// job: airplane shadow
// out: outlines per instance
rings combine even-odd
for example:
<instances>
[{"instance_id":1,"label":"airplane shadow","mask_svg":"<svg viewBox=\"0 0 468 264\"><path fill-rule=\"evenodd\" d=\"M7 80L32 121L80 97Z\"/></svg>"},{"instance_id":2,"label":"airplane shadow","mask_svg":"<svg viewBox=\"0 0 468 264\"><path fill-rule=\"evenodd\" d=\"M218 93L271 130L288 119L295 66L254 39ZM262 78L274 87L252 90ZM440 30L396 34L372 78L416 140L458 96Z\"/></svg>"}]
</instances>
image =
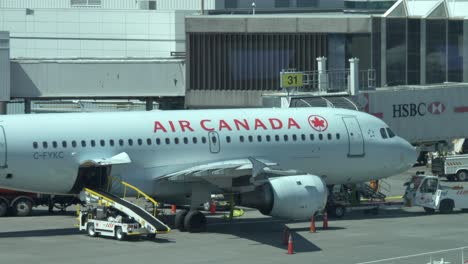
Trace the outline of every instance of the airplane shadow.
<instances>
[{"instance_id":1,"label":"airplane shadow","mask_svg":"<svg viewBox=\"0 0 468 264\"><path fill-rule=\"evenodd\" d=\"M59 229L46 229L38 230L20 231L4 232L0 232L0 239L3 238L12 238L33 237L42 237L63 236L76 235L80 235L84 234L79 232L78 228L61 228Z\"/></svg>"}]
</instances>

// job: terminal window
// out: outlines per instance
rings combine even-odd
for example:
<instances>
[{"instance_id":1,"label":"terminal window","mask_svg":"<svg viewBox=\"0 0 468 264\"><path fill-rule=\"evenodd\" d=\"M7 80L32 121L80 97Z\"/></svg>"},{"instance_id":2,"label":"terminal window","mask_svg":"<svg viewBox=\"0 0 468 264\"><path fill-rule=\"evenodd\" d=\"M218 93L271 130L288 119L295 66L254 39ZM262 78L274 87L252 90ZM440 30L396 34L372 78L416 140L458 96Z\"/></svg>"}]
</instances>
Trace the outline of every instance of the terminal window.
<instances>
[{"instance_id":1,"label":"terminal window","mask_svg":"<svg viewBox=\"0 0 468 264\"><path fill-rule=\"evenodd\" d=\"M225 4L225 8L236 8L238 7L238 3L237 0L226 0L224 2Z\"/></svg>"},{"instance_id":2,"label":"terminal window","mask_svg":"<svg viewBox=\"0 0 468 264\"><path fill-rule=\"evenodd\" d=\"M318 5L318 1L316 0L296 0L296 3L297 7L316 7Z\"/></svg>"},{"instance_id":3,"label":"terminal window","mask_svg":"<svg viewBox=\"0 0 468 264\"><path fill-rule=\"evenodd\" d=\"M101 6L101 0L70 0L70 2L71 6Z\"/></svg>"},{"instance_id":4,"label":"terminal window","mask_svg":"<svg viewBox=\"0 0 468 264\"><path fill-rule=\"evenodd\" d=\"M275 7L282 8L286 7L290 7L290 0L275 0Z\"/></svg>"}]
</instances>

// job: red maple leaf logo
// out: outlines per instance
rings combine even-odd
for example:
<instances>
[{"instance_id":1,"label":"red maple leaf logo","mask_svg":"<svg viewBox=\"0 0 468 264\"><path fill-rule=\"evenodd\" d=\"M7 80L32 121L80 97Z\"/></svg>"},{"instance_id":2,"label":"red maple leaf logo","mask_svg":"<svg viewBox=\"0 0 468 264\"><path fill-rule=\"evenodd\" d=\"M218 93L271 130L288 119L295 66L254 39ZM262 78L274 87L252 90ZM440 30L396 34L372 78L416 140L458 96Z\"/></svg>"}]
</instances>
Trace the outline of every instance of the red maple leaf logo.
<instances>
[{"instance_id":1,"label":"red maple leaf logo","mask_svg":"<svg viewBox=\"0 0 468 264\"><path fill-rule=\"evenodd\" d=\"M328 127L328 121L324 118L320 116L316 115L311 115L308 120L311 127L315 130L319 132L321 132L325 131Z\"/></svg>"}]
</instances>

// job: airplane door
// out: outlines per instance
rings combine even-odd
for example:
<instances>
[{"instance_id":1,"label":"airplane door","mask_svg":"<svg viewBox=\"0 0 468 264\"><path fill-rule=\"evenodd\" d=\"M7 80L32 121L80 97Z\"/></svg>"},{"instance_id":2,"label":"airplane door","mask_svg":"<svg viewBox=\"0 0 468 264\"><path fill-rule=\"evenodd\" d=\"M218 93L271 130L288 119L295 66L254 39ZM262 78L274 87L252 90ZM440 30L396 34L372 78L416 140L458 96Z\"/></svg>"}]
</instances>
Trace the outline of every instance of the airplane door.
<instances>
[{"instance_id":1,"label":"airplane door","mask_svg":"<svg viewBox=\"0 0 468 264\"><path fill-rule=\"evenodd\" d=\"M208 136L210 148L210 152L213 153L219 153L220 151L220 145L219 134L216 132L212 131L208 133Z\"/></svg>"},{"instance_id":2,"label":"airplane door","mask_svg":"<svg viewBox=\"0 0 468 264\"><path fill-rule=\"evenodd\" d=\"M357 119L354 117L342 117L343 120L347 130L349 142L349 149L348 156L353 157L365 156L364 147L364 140L360 126Z\"/></svg>"},{"instance_id":3,"label":"airplane door","mask_svg":"<svg viewBox=\"0 0 468 264\"><path fill-rule=\"evenodd\" d=\"M7 152L6 137L5 132L3 126L0 126L0 168L7 168Z\"/></svg>"}]
</instances>

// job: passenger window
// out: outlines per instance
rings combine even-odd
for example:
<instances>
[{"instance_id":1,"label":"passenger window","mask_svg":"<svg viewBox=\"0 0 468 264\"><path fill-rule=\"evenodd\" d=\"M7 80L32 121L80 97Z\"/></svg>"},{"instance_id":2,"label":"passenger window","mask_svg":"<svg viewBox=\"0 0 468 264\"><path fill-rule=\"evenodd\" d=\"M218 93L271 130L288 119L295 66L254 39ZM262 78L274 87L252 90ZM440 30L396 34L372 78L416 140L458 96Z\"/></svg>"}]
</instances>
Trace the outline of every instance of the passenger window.
<instances>
[{"instance_id":1,"label":"passenger window","mask_svg":"<svg viewBox=\"0 0 468 264\"><path fill-rule=\"evenodd\" d=\"M331 140L332 138L332 136L329 132L327 135L328 140Z\"/></svg>"},{"instance_id":2,"label":"passenger window","mask_svg":"<svg viewBox=\"0 0 468 264\"><path fill-rule=\"evenodd\" d=\"M165 142L168 146L170 144L170 140L171 139L167 138L166 137Z\"/></svg>"},{"instance_id":3,"label":"passenger window","mask_svg":"<svg viewBox=\"0 0 468 264\"><path fill-rule=\"evenodd\" d=\"M112 140L109 140L109 142L110 146L114 146L114 140L110 139Z\"/></svg>"},{"instance_id":4,"label":"passenger window","mask_svg":"<svg viewBox=\"0 0 468 264\"><path fill-rule=\"evenodd\" d=\"M86 147L86 141L84 140L81 141L81 146L84 147Z\"/></svg>"},{"instance_id":5,"label":"passenger window","mask_svg":"<svg viewBox=\"0 0 468 264\"><path fill-rule=\"evenodd\" d=\"M77 147L77 142L73 140L72 143L72 147L75 148Z\"/></svg>"},{"instance_id":6,"label":"passenger window","mask_svg":"<svg viewBox=\"0 0 468 264\"><path fill-rule=\"evenodd\" d=\"M138 144L140 147L143 143L142 139L137 139Z\"/></svg>"},{"instance_id":7,"label":"passenger window","mask_svg":"<svg viewBox=\"0 0 468 264\"><path fill-rule=\"evenodd\" d=\"M183 138L184 144L188 144L188 138L186 137Z\"/></svg>"},{"instance_id":8,"label":"passenger window","mask_svg":"<svg viewBox=\"0 0 468 264\"><path fill-rule=\"evenodd\" d=\"M319 139L322 140L323 140L323 134L319 134Z\"/></svg>"},{"instance_id":9,"label":"passenger window","mask_svg":"<svg viewBox=\"0 0 468 264\"><path fill-rule=\"evenodd\" d=\"M262 142L262 136L260 135L257 136L257 141L260 142Z\"/></svg>"},{"instance_id":10,"label":"passenger window","mask_svg":"<svg viewBox=\"0 0 468 264\"><path fill-rule=\"evenodd\" d=\"M195 137L194 136L192 140L193 144L197 144L197 138Z\"/></svg>"},{"instance_id":11,"label":"passenger window","mask_svg":"<svg viewBox=\"0 0 468 264\"><path fill-rule=\"evenodd\" d=\"M119 139L119 144L120 146L124 146L124 140L123 139Z\"/></svg>"},{"instance_id":12,"label":"passenger window","mask_svg":"<svg viewBox=\"0 0 468 264\"><path fill-rule=\"evenodd\" d=\"M175 144L179 144L179 138L174 138L174 142Z\"/></svg>"},{"instance_id":13,"label":"passenger window","mask_svg":"<svg viewBox=\"0 0 468 264\"><path fill-rule=\"evenodd\" d=\"M389 128L387 128L387 131L390 138L396 137L395 136L395 135L391 129Z\"/></svg>"},{"instance_id":14,"label":"passenger window","mask_svg":"<svg viewBox=\"0 0 468 264\"><path fill-rule=\"evenodd\" d=\"M244 136L240 136L240 142L244 142Z\"/></svg>"},{"instance_id":15,"label":"passenger window","mask_svg":"<svg viewBox=\"0 0 468 264\"><path fill-rule=\"evenodd\" d=\"M314 134L310 134L310 139L312 142L315 138Z\"/></svg>"},{"instance_id":16,"label":"passenger window","mask_svg":"<svg viewBox=\"0 0 468 264\"><path fill-rule=\"evenodd\" d=\"M38 148L38 143L37 142L33 142L33 148L36 149Z\"/></svg>"},{"instance_id":17,"label":"passenger window","mask_svg":"<svg viewBox=\"0 0 468 264\"><path fill-rule=\"evenodd\" d=\"M67 148L67 141L62 141L62 146L63 148Z\"/></svg>"},{"instance_id":18,"label":"passenger window","mask_svg":"<svg viewBox=\"0 0 468 264\"><path fill-rule=\"evenodd\" d=\"M202 137L201 139L203 144L206 144L207 140L206 137Z\"/></svg>"},{"instance_id":19,"label":"passenger window","mask_svg":"<svg viewBox=\"0 0 468 264\"><path fill-rule=\"evenodd\" d=\"M266 141L269 142L271 141L271 136L270 135L266 135Z\"/></svg>"},{"instance_id":20,"label":"passenger window","mask_svg":"<svg viewBox=\"0 0 468 264\"><path fill-rule=\"evenodd\" d=\"M53 148L57 148L58 146L57 142L55 141L53 141L52 144Z\"/></svg>"},{"instance_id":21,"label":"passenger window","mask_svg":"<svg viewBox=\"0 0 468 264\"><path fill-rule=\"evenodd\" d=\"M306 140L306 135L304 134L301 135L301 140L304 141Z\"/></svg>"},{"instance_id":22,"label":"passenger window","mask_svg":"<svg viewBox=\"0 0 468 264\"><path fill-rule=\"evenodd\" d=\"M294 134L292 136L293 141L297 141L297 136L298 135Z\"/></svg>"},{"instance_id":23,"label":"passenger window","mask_svg":"<svg viewBox=\"0 0 468 264\"><path fill-rule=\"evenodd\" d=\"M94 147L96 146L95 140L91 140L91 146Z\"/></svg>"},{"instance_id":24,"label":"passenger window","mask_svg":"<svg viewBox=\"0 0 468 264\"><path fill-rule=\"evenodd\" d=\"M105 146L105 140L102 140L101 138L100 142L100 146L103 147Z\"/></svg>"},{"instance_id":25,"label":"passenger window","mask_svg":"<svg viewBox=\"0 0 468 264\"><path fill-rule=\"evenodd\" d=\"M159 145L161 144L161 141L158 137L156 140L156 144Z\"/></svg>"},{"instance_id":26,"label":"passenger window","mask_svg":"<svg viewBox=\"0 0 468 264\"><path fill-rule=\"evenodd\" d=\"M231 142L231 140L230 136L227 136L226 138L226 142L229 143Z\"/></svg>"},{"instance_id":27,"label":"passenger window","mask_svg":"<svg viewBox=\"0 0 468 264\"><path fill-rule=\"evenodd\" d=\"M215 145L217 142L217 138L214 136L212 136L212 141Z\"/></svg>"},{"instance_id":28,"label":"passenger window","mask_svg":"<svg viewBox=\"0 0 468 264\"><path fill-rule=\"evenodd\" d=\"M275 141L279 141L280 140L280 136L279 135L275 135Z\"/></svg>"},{"instance_id":29,"label":"passenger window","mask_svg":"<svg viewBox=\"0 0 468 264\"><path fill-rule=\"evenodd\" d=\"M336 139L339 140L340 138L340 134L338 132L336 135Z\"/></svg>"},{"instance_id":30,"label":"passenger window","mask_svg":"<svg viewBox=\"0 0 468 264\"><path fill-rule=\"evenodd\" d=\"M149 147L152 143L152 140L149 138L147 138L147 144Z\"/></svg>"},{"instance_id":31,"label":"passenger window","mask_svg":"<svg viewBox=\"0 0 468 264\"><path fill-rule=\"evenodd\" d=\"M248 136L248 138L249 142L253 142L253 136L249 135L251 136Z\"/></svg>"},{"instance_id":32,"label":"passenger window","mask_svg":"<svg viewBox=\"0 0 468 264\"><path fill-rule=\"evenodd\" d=\"M386 131L384 128L381 128L380 131L382 138L386 139L387 138L388 138Z\"/></svg>"},{"instance_id":33,"label":"passenger window","mask_svg":"<svg viewBox=\"0 0 468 264\"><path fill-rule=\"evenodd\" d=\"M131 146L133 145L133 140L132 139L128 139L128 143L130 147Z\"/></svg>"},{"instance_id":34,"label":"passenger window","mask_svg":"<svg viewBox=\"0 0 468 264\"><path fill-rule=\"evenodd\" d=\"M288 141L288 135L284 135L284 141Z\"/></svg>"}]
</instances>

